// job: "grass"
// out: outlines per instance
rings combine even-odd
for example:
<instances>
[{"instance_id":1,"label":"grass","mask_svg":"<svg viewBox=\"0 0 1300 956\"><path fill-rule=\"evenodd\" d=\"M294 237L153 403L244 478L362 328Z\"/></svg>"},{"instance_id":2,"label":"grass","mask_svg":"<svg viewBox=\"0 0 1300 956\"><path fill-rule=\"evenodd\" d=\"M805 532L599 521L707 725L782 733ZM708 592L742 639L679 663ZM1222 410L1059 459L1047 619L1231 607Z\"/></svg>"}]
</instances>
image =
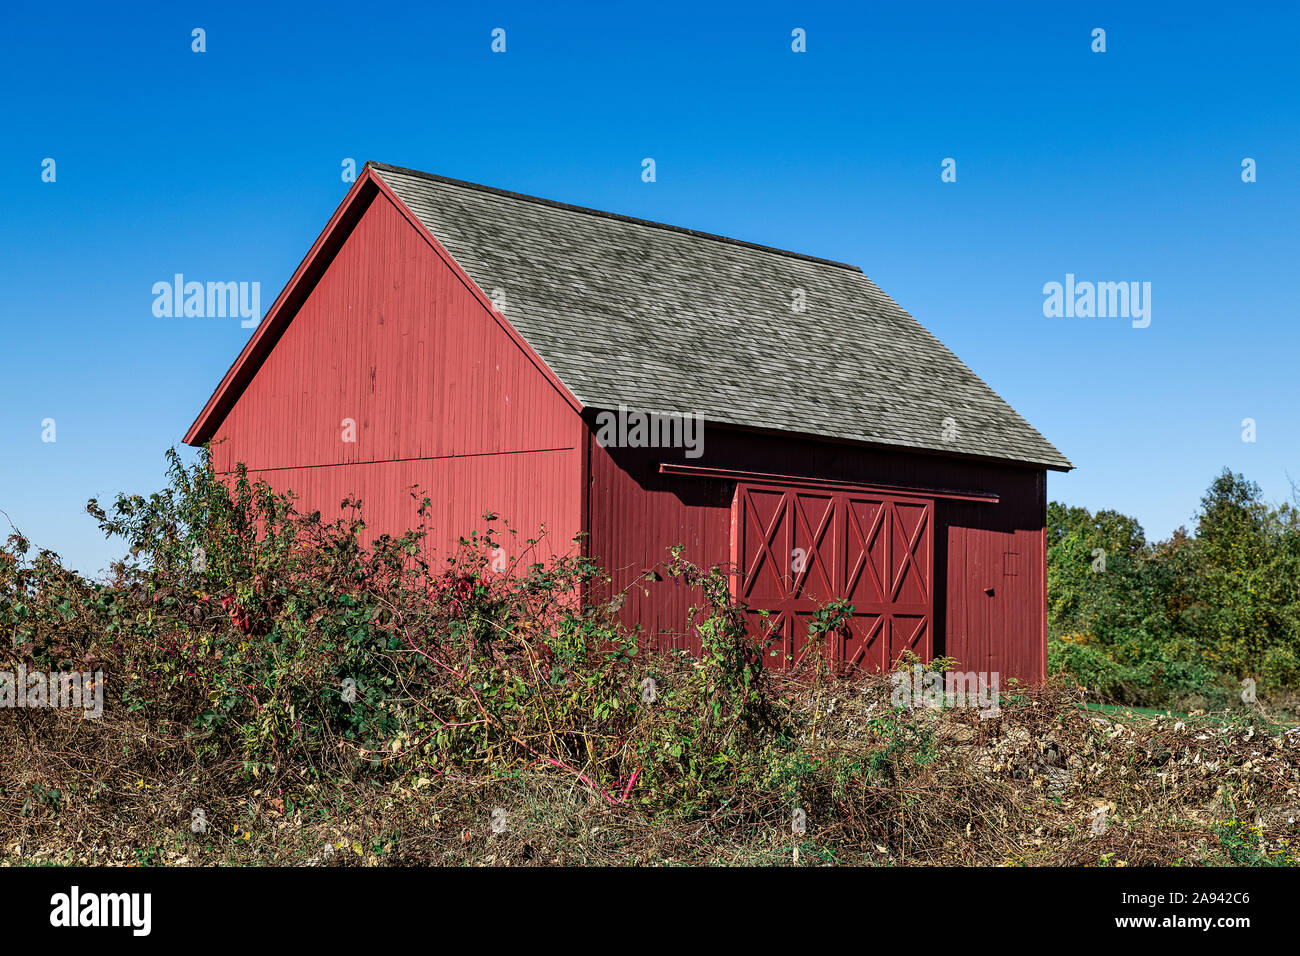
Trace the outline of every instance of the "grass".
<instances>
[{"instance_id":1,"label":"grass","mask_svg":"<svg viewBox=\"0 0 1300 956\"><path fill-rule=\"evenodd\" d=\"M1295 727L1295 723L1279 715L1267 712L1261 709L1214 712L1184 712L1168 709L1109 704L1087 701L1080 705L1086 710L1114 717L1141 717L1149 719L1172 718L1191 725L1203 722L1218 724L1239 724L1244 720L1256 721L1271 733L1283 733Z\"/></svg>"}]
</instances>

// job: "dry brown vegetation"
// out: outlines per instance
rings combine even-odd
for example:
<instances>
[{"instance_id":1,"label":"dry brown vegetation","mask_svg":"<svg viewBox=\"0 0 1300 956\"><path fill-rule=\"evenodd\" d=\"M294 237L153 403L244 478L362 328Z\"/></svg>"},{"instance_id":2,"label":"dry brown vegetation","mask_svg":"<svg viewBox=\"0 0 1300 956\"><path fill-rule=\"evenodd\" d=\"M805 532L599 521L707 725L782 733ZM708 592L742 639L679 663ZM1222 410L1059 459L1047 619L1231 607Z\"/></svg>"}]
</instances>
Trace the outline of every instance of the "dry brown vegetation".
<instances>
[{"instance_id":1,"label":"dry brown vegetation","mask_svg":"<svg viewBox=\"0 0 1300 956\"><path fill-rule=\"evenodd\" d=\"M900 706L890 675L836 674L817 651L852 609L830 604L811 619L807 657L779 676L766 668L722 568L700 569L672 554L659 570L697 590L701 657L648 652L613 616L609 599L578 600L605 586L595 563L574 556L534 562L531 545L512 544L512 565L499 569L496 532L471 536L459 553L434 565L423 554L420 531L363 547L359 520L327 526L261 485L213 481L204 463L188 471L175 462L171 489L150 498L120 498L110 514L91 503L105 530L126 540L129 554L108 582L86 581L15 534L0 552L0 627L13 636L0 670L102 670L107 691L101 718L65 710L0 708L0 857L8 863L365 865L746 864L991 865L1296 864L1300 737L1253 708L1223 715L1154 716L1089 710L1073 685L1003 686L997 714L961 707Z\"/></svg>"},{"instance_id":2,"label":"dry brown vegetation","mask_svg":"<svg viewBox=\"0 0 1300 956\"><path fill-rule=\"evenodd\" d=\"M1262 730L1260 721L1105 715L1082 709L1077 694L1057 687L1016 691L994 719L963 709L896 709L885 677L823 678L817 686L792 680L775 691L781 707L807 735L798 748L798 796L788 802L738 786L713 811L686 816L610 802L566 774L537 769L473 779L399 771L384 779L365 772L313 781L289 767L249 774L241 760L200 761L183 732L118 713L96 721L54 712L18 711L4 715L0 762L6 769L0 803L4 853L12 863L379 865L751 864L1100 865L1295 864L1300 810L1300 734ZM791 832L794 808L806 811L805 833ZM191 822L201 807L207 830L196 833Z\"/></svg>"}]
</instances>

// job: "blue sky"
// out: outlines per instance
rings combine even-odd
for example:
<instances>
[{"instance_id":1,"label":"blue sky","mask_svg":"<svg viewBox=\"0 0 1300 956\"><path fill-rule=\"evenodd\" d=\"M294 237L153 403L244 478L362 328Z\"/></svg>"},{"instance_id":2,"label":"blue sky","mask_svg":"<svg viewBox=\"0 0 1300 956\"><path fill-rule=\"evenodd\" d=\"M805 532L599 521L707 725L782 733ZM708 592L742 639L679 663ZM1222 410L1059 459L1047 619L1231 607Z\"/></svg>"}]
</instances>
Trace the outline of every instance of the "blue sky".
<instances>
[{"instance_id":1,"label":"blue sky","mask_svg":"<svg viewBox=\"0 0 1300 956\"><path fill-rule=\"evenodd\" d=\"M154 318L151 286L180 272L197 279L259 281L268 307L346 191L341 161L372 159L856 263L1075 461L1076 472L1048 477L1051 498L1132 513L1159 538L1191 519L1202 491L1224 465L1247 474L1277 501L1289 496L1288 473L1300 480L1300 425L1296 379L1300 197L1300 89L1295 72L1300 13L1291 5L1103 4L655 4L643 5L423 4L278 7L270 4L28 5L8 9L0 50L0 172L6 185L0 233L5 401L0 404L0 507L32 539L92 573L118 552L82 511L86 498L160 487L165 449L179 440L249 334L236 319ZM1082 280L1151 282L1151 325L1141 330L1120 318L1044 318L1042 286L1070 273ZM957 182L940 182L941 160L957 160ZM1242 158L1257 160L1257 182L1241 182ZM207 52L191 52L192 28L206 29ZM656 159L657 182L641 182L642 158ZM506 53L489 50L494 27L506 29ZM807 53L791 52L793 28L806 30ZM41 182L43 158L56 160L56 182ZM1091 52L1095 27L1106 29L1106 53ZM1255 419L1258 440L1243 443L1241 421ZM43 419L56 420L56 442L41 441Z\"/></svg>"}]
</instances>

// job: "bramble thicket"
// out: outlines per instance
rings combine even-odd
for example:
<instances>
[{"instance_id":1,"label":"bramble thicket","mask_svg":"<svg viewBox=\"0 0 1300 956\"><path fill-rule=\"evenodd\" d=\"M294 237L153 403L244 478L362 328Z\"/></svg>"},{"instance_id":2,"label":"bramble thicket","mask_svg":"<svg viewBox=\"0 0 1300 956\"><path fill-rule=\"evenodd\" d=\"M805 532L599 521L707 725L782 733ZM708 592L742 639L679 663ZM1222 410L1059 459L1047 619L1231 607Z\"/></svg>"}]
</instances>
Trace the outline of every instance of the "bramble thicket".
<instances>
[{"instance_id":1,"label":"bramble thicket","mask_svg":"<svg viewBox=\"0 0 1300 956\"><path fill-rule=\"evenodd\" d=\"M598 565L575 548L522 539L491 514L449 555L430 556L422 545L428 500L412 489L412 532L369 541L357 501L345 502L346 519L327 523L242 472L218 481L205 454L188 467L172 452L166 489L87 508L126 553L101 580L89 580L14 532L0 551L0 624L8 635L0 670L102 672L105 685L103 717L50 708L0 709L0 858L10 863L189 864L926 863L986 864L1295 863L1299 737L1282 723L1297 665L1299 535L1294 507L1266 505L1253 485L1225 472L1207 492L1194 534L1151 545L1131 518L1052 504L1049 515L1050 683L1035 688L1004 681L998 709L897 707L887 675L838 673L819 652L852 608L832 603L810 619L808 653L780 673L764 667L764 642L749 635L725 568L698 568L672 550L653 577L682 581L699 596L693 620L705 653L648 652L645 635L618 622L619 597ZM1095 707L1106 703L1183 708L1164 717ZM502 568L495 559L506 536L517 558ZM1242 699L1245 678L1257 681L1259 700ZM648 576L633 587L670 586Z\"/></svg>"}]
</instances>

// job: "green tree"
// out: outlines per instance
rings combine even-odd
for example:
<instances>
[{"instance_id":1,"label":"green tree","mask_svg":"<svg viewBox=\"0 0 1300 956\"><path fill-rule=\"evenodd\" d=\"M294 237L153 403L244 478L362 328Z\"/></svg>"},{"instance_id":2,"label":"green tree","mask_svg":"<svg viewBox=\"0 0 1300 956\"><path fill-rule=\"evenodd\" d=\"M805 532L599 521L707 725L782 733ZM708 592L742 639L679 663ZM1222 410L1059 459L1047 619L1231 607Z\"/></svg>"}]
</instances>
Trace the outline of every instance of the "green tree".
<instances>
[{"instance_id":1,"label":"green tree","mask_svg":"<svg viewBox=\"0 0 1300 956\"><path fill-rule=\"evenodd\" d=\"M1198 605L1195 620L1200 639L1200 651L1214 668L1234 677L1263 676L1272 681L1291 680L1296 674L1296 578L1298 569L1295 514L1288 506L1276 510L1263 500L1259 485L1225 469L1213 482L1202 499L1198 518L1196 543L1199 554L1196 594Z\"/></svg>"}]
</instances>

